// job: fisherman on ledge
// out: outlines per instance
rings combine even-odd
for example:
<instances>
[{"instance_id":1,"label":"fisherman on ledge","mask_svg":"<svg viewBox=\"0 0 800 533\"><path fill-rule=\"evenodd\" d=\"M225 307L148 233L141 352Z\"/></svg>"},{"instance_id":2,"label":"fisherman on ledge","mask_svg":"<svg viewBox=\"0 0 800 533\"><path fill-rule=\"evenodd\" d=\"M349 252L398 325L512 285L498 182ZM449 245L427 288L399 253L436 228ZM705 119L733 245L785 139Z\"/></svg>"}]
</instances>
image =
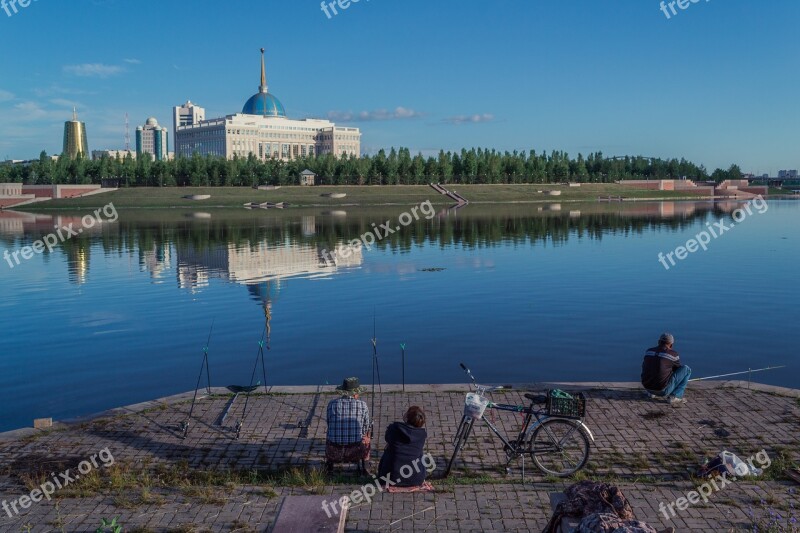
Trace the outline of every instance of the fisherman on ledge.
<instances>
[{"instance_id":1,"label":"fisherman on ledge","mask_svg":"<svg viewBox=\"0 0 800 533\"><path fill-rule=\"evenodd\" d=\"M671 333L662 333L657 347L650 348L646 351L642 367L641 381L649 398L666 398L673 407L679 407L687 402L683 397L691 374L691 368L681 364L679 353L673 350L674 338Z\"/></svg>"}]
</instances>

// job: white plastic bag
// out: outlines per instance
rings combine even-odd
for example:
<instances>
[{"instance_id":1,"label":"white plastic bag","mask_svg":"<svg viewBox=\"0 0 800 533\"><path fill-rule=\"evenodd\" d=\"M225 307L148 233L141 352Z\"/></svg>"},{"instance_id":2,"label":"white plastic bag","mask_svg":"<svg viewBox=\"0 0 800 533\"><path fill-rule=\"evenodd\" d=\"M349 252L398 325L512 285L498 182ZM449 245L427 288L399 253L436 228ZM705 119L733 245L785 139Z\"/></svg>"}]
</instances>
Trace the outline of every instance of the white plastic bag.
<instances>
[{"instance_id":1,"label":"white plastic bag","mask_svg":"<svg viewBox=\"0 0 800 533\"><path fill-rule=\"evenodd\" d=\"M760 476L764 470L755 467L742 460L737 456L731 452L724 450L718 456L722 458L723 464L729 466L729 470L732 470L737 477L751 476Z\"/></svg>"}]
</instances>

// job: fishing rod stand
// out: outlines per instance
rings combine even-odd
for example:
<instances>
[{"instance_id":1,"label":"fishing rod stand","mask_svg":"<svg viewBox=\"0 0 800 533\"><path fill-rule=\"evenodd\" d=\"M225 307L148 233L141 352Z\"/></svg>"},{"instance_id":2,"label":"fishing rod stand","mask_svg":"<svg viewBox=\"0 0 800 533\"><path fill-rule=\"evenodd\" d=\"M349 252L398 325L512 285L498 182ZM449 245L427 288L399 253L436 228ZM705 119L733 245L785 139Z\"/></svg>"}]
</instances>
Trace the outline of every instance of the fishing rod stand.
<instances>
[{"instance_id":1,"label":"fishing rod stand","mask_svg":"<svg viewBox=\"0 0 800 533\"><path fill-rule=\"evenodd\" d=\"M254 366L249 389L247 392L244 408L242 413L242 417L236 424L236 440L240 439L241 430L247 415L247 410L249 402L250 393L257 389L261 382L260 381L254 385L255 377L259 363L260 361L262 368L262 373L264 389L265 394L269 392L268 389L266 379L266 371L264 355L264 342L263 336L259 343L259 349Z\"/></svg>"},{"instance_id":2,"label":"fishing rod stand","mask_svg":"<svg viewBox=\"0 0 800 533\"><path fill-rule=\"evenodd\" d=\"M203 360L198 378L190 411L185 421L181 423L180 429L182 434L180 439L184 440L187 438L190 425L190 422L196 402L201 381L204 370L207 378L207 382L206 389L209 396L211 393L211 384L208 359L208 345L203 349L204 355Z\"/></svg>"},{"instance_id":3,"label":"fishing rod stand","mask_svg":"<svg viewBox=\"0 0 800 533\"><path fill-rule=\"evenodd\" d=\"M375 411L375 400L376 396L375 391L376 378L377 376L378 391L382 392L382 386L379 367L379 363L377 349L377 340L375 336L371 340L373 346L372 367L372 387L370 417L370 426L369 433L371 437L374 429Z\"/></svg>"}]
</instances>

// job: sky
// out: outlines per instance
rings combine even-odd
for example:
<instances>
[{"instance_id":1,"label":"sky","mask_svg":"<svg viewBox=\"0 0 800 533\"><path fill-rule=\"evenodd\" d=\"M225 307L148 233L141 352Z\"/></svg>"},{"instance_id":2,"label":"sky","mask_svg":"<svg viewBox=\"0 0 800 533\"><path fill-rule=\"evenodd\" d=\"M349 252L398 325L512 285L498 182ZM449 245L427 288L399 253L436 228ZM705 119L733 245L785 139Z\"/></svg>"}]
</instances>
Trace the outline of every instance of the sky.
<instances>
[{"instance_id":1,"label":"sky","mask_svg":"<svg viewBox=\"0 0 800 533\"><path fill-rule=\"evenodd\" d=\"M737 163L746 171L775 175L779 169L800 167L800 104L800 41L797 33L800 5L796 0L681 0L688 8L662 11L659 0L364 0L324 12L318 0L192 0L34 0L26 7L3 0L0 13L0 159L26 159L61 151L63 124L77 107L79 118L86 123L90 149L123 149L126 112L130 115L131 133L151 115L172 132L172 107L189 100L206 108L207 119L238 112L260 84L259 48L266 48L268 89L282 101L290 118L325 118L361 128L363 153L400 145L425 155L473 146L503 150L563 150L574 156L602 150L606 156L684 157L712 169Z\"/></svg>"}]
</instances>

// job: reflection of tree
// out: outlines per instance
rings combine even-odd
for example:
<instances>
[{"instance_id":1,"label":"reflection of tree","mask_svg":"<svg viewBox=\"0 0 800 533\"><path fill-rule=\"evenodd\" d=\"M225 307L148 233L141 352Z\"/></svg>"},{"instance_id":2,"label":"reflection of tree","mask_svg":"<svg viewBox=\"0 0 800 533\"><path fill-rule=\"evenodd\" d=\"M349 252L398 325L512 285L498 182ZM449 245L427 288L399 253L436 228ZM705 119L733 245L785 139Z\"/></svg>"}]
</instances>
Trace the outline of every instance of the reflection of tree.
<instances>
[{"instance_id":1,"label":"reflection of tree","mask_svg":"<svg viewBox=\"0 0 800 533\"><path fill-rule=\"evenodd\" d=\"M571 215L568 209L536 212L536 207L515 208L503 207L466 209L453 216L438 217L428 221L423 218L382 239L376 239L375 248L407 253L421 245L458 246L466 248L488 248L510 243L516 245L542 243L565 244L571 237L601 239L606 235L640 234L656 228L679 230L711 215L716 219L733 209L735 204L688 203L669 205L669 218L658 212L660 203L642 204L634 206L583 206L583 213ZM302 221L307 212L258 213L246 215L237 212L226 218L215 214L214 218L201 220L183 218L158 221L122 216L117 223L104 225L101 230L68 240L59 247L67 254L76 282L88 273L89 246L99 244L105 254L129 254L144 262L142 251L163 250L173 246L178 253L190 251L209 251L232 245L239 247L255 247L263 242L269 245L301 244L329 250L373 230L373 223L381 224L389 218L393 228L401 211L400 207L396 211L378 210L351 211L345 218L316 213L315 232L308 232ZM12 238L5 241L16 246L40 238L44 234L26 230L25 239ZM271 300L268 286L258 296L266 307Z\"/></svg>"},{"instance_id":2,"label":"reflection of tree","mask_svg":"<svg viewBox=\"0 0 800 533\"><path fill-rule=\"evenodd\" d=\"M404 253L421 244L458 245L470 248L483 248L508 243L520 244L541 242L564 243L571 237L587 237L597 240L608 234L640 234L650 229L661 228L676 230L689 226L697 219L707 217L709 211L697 211L690 215L665 218L655 215L631 215L624 213L599 213L570 217L567 212L551 214L531 213L510 214L502 211L472 215L462 211L457 218L437 218L430 221L422 219L376 242L375 247ZM313 235L304 232L300 217L287 213L267 219L233 220L216 219L202 222L182 221L174 223L119 223L117 233L105 232L102 237L105 251L119 251L173 244L178 250L191 248L201 250L223 245L253 246L261 242L272 244L291 243L313 245L329 249L373 230L372 222L385 220L387 216L385 212L374 215L349 215L345 218L318 217L322 221Z\"/></svg>"}]
</instances>

